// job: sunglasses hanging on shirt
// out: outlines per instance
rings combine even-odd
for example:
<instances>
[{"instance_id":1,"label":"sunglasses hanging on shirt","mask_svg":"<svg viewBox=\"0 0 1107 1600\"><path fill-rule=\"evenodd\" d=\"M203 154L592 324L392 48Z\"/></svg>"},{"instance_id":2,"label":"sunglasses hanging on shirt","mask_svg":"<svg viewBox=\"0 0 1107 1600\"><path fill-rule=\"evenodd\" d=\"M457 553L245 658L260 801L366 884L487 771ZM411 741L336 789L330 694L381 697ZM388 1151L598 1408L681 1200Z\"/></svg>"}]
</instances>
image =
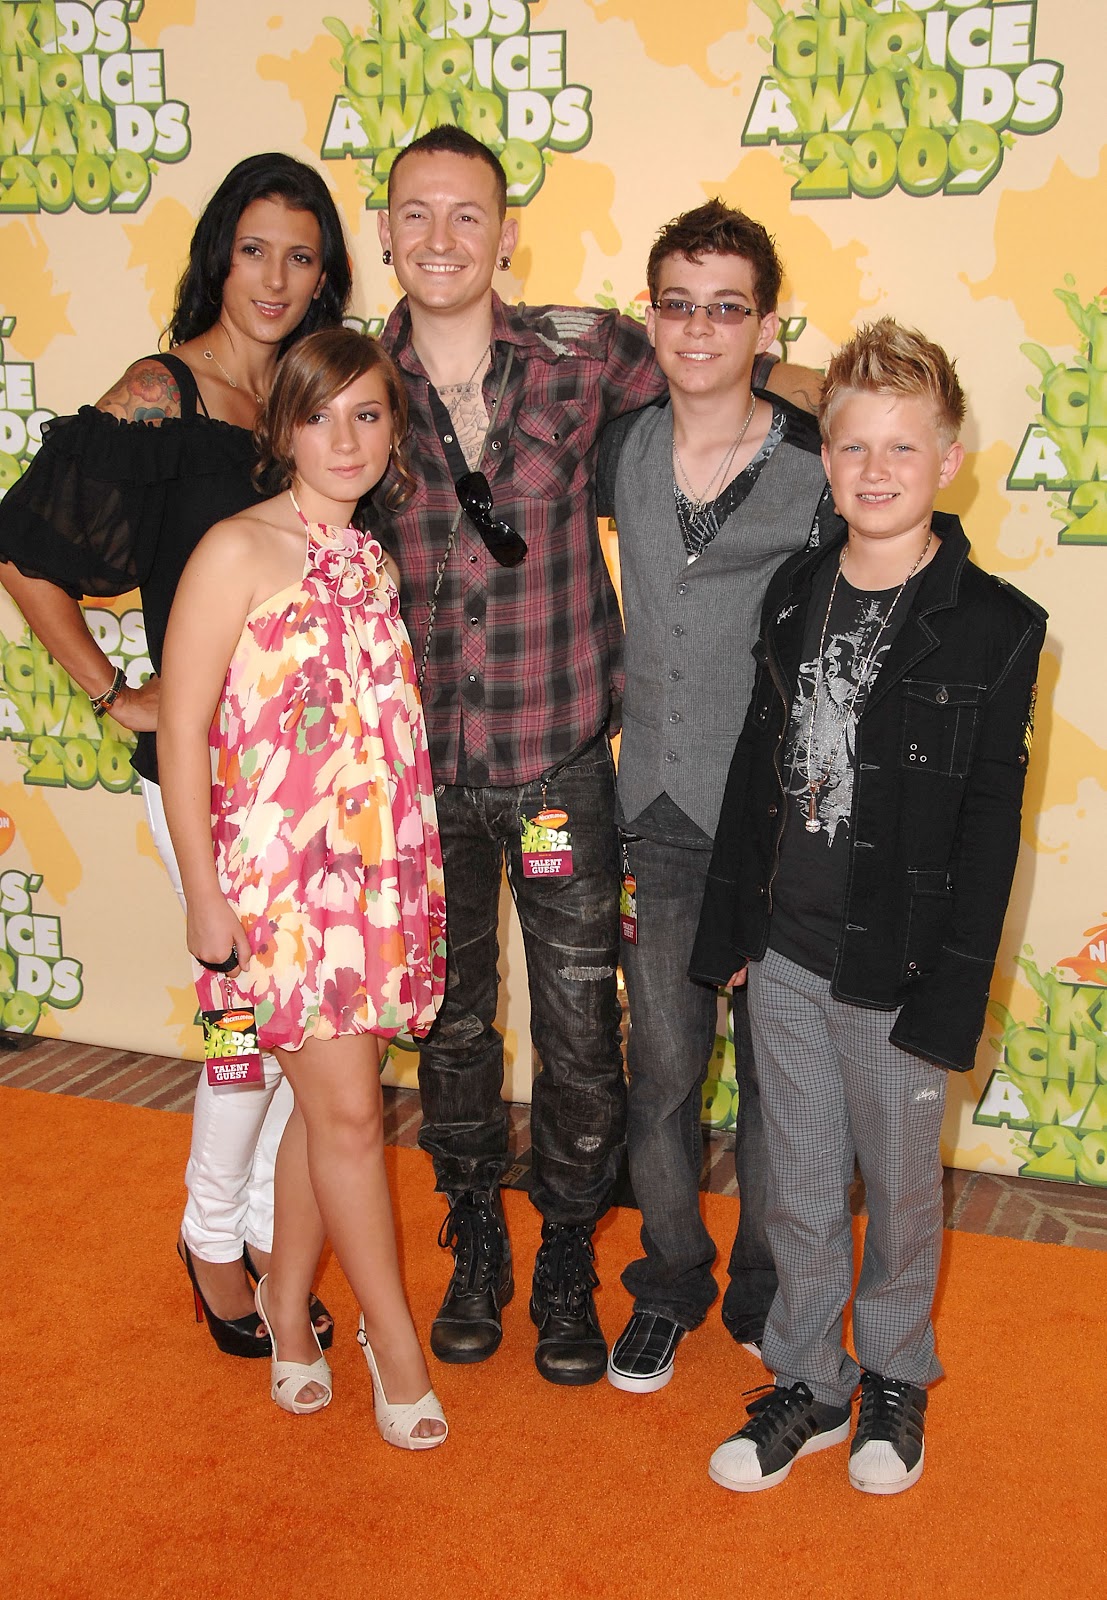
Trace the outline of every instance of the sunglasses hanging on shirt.
<instances>
[{"instance_id":1,"label":"sunglasses hanging on shirt","mask_svg":"<svg viewBox=\"0 0 1107 1600\"><path fill-rule=\"evenodd\" d=\"M453 431L453 424L445 405L433 385L428 385L430 407L451 471L455 476L455 490L462 509L476 530L489 553L498 564L505 567L514 567L521 563L527 555L528 546L523 538L509 522L495 516L492 492L486 475L480 471L470 471Z\"/></svg>"},{"instance_id":2,"label":"sunglasses hanging on shirt","mask_svg":"<svg viewBox=\"0 0 1107 1600\"><path fill-rule=\"evenodd\" d=\"M521 563L527 554L528 546L516 529L505 520L493 516L494 505L490 484L482 471L468 472L456 481L455 488L460 503L465 513L478 532L487 549L497 563L506 567L513 567Z\"/></svg>"}]
</instances>

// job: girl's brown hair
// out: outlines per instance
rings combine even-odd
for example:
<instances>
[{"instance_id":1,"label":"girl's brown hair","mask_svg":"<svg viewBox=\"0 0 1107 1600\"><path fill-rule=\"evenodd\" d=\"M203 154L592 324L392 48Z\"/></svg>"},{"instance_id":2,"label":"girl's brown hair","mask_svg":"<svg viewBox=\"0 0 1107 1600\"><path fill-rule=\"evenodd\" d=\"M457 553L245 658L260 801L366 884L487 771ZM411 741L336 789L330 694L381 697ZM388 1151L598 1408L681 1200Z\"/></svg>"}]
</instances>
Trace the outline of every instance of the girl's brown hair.
<instances>
[{"instance_id":1,"label":"girl's brown hair","mask_svg":"<svg viewBox=\"0 0 1107 1600\"><path fill-rule=\"evenodd\" d=\"M280 362L270 395L254 427L254 443L260 460L253 474L255 483L275 493L291 486L294 475L293 439L295 431L358 378L377 369L383 376L391 410L393 434L391 461L396 480L389 487L384 502L390 510L397 510L409 499L416 485L404 453L409 425L406 389L394 363L377 339L344 327L320 330L299 340Z\"/></svg>"}]
</instances>

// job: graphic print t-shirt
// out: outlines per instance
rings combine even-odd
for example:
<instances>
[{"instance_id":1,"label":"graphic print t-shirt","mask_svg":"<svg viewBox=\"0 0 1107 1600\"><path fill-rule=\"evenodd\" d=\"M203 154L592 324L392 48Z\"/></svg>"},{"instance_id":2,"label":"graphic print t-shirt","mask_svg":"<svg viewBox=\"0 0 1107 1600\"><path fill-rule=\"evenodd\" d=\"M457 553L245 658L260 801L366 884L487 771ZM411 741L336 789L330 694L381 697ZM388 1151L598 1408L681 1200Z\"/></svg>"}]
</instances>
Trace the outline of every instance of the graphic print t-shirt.
<instances>
[{"instance_id":1,"label":"graphic print t-shirt","mask_svg":"<svg viewBox=\"0 0 1107 1600\"><path fill-rule=\"evenodd\" d=\"M778 869L773 884L769 946L816 975L829 978L833 972L845 893L854 784L856 724L886 654L910 609L920 576L913 577L896 600L899 587L875 592L856 590L840 575L827 618L837 566L825 563L813 586L805 630L803 653L783 752L782 769L787 810ZM809 781L827 776L819 787L812 811ZM825 618L826 626L821 662L819 651Z\"/></svg>"}]
</instances>

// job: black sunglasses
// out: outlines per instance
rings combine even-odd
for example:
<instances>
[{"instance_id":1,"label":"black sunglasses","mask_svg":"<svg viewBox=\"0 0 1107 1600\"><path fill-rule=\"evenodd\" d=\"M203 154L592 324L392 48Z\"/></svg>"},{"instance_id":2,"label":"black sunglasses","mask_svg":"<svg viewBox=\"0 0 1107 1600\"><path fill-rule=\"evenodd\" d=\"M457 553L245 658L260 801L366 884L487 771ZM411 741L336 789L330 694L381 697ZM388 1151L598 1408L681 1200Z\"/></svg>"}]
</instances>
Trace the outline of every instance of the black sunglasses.
<instances>
[{"instance_id":1,"label":"black sunglasses","mask_svg":"<svg viewBox=\"0 0 1107 1600\"><path fill-rule=\"evenodd\" d=\"M487 478L481 471L464 474L455 484L458 499L464 511L476 528L487 549L497 563L506 567L513 567L521 563L527 554L528 546L520 534L505 520L493 517L493 497Z\"/></svg>"}]
</instances>

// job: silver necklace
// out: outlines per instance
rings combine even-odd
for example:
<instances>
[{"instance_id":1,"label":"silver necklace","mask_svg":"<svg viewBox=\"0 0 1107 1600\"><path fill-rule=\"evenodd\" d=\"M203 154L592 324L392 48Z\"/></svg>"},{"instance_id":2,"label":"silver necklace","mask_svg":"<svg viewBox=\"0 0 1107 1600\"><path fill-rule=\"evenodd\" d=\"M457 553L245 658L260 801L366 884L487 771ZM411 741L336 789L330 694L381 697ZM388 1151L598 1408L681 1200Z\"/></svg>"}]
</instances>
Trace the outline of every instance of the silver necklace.
<instances>
[{"instance_id":1,"label":"silver necklace","mask_svg":"<svg viewBox=\"0 0 1107 1600\"><path fill-rule=\"evenodd\" d=\"M462 394L471 390L481 369L485 365L486 361L490 362L492 354L491 342L487 348L483 350L468 380L438 387L439 396Z\"/></svg>"},{"instance_id":2,"label":"silver necklace","mask_svg":"<svg viewBox=\"0 0 1107 1600\"><path fill-rule=\"evenodd\" d=\"M753 417L756 405L756 395L751 400L750 408L735 440L724 452L718 467L701 494L696 493L679 452L674 435L673 446L674 461L687 489L687 496L694 516L700 518L715 497L713 493L716 483L723 479L743 439Z\"/></svg>"},{"instance_id":3,"label":"silver necklace","mask_svg":"<svg viewBox=\"0 0 1107 1600\"><path fill-rule=\"evenodd\" d=\"M206 348L203 351L203 356L206 361L213 362L220 371L231 388L237 390L240 386L210 349ZM260 406L264 404L264 397L259 393L251 391L256 402Z\"/></svg>"},{"instance_id":4,"label":"silver necklace","mask_svg":"<svg viewBox=\"0 0 1107 1600\"><path fill-rule=\"evenodd\" d=\"M813 834L820 831L817 807L819 796L828 784L840 754L852 713L859 695L868 682L882 637L904 590L921 565L931 546L933 534L929 531L926 543L907 575L897 590L887 611L882 617L871 647L856 680L851 694L842 712L838 736L830 756L823 765L821 773L816 777L812 773L813 750L821 684L826 680L824 666L826 637L834 600L846 553L844 548L838 564L821 630L805 756L807 812L804 824L805 830Z\"/></svg>"}]
</instances>

